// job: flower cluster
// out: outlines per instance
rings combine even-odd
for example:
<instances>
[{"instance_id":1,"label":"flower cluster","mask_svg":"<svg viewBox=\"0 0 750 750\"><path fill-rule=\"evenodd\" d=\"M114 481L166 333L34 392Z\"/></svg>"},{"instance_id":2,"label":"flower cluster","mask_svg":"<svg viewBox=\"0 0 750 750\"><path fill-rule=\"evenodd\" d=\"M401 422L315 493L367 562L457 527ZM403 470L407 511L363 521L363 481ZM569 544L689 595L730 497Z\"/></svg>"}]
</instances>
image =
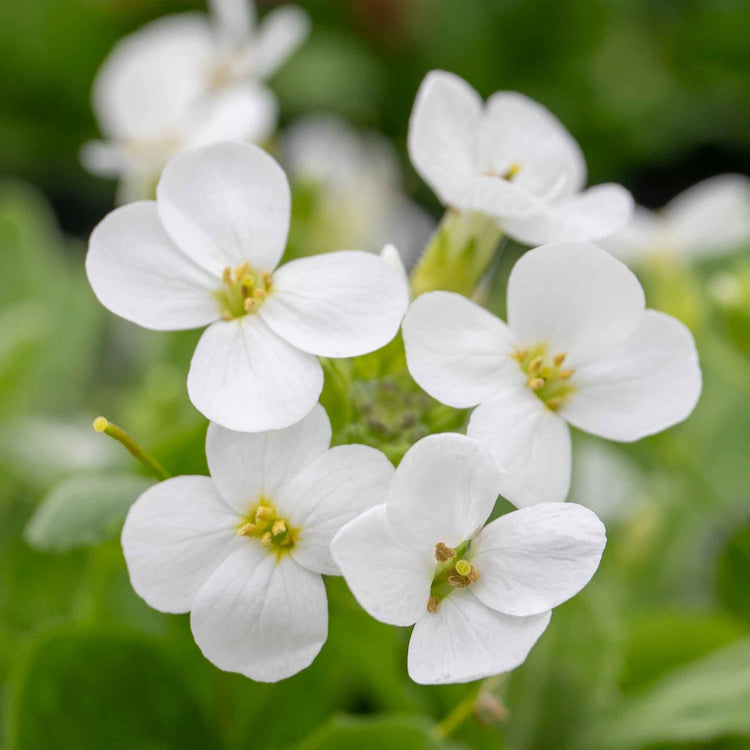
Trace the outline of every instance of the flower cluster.
<instances>
[{"instance_id":1,"label":"flower cluster","mask_svg":"<svg viewBox=\"0 0 750 750\"><path fill-rule=\"evenodd\" d=\"M414 626L408 652L408 674L419 683L464 682L510 670L520 665L549 623L551 610L580 591L594 575L605 547L605 529L593 511L567 501L571 469L570 425L610 440L633 441L667 428L690 415L701 391L701 374L692 335L678 320L648 308L637 277L614 256L590 242L620 231L632 215L632 200L625 189L611 184L585 190L585 164L578 145L547 109L517 93L497 92L485 105L465 81L434 71L419 89L409 129L409 152L415 166L449 211L410 278L394 245L377 254L349 249L280 261L287 250L292 194L282 167L259 146L225 139L249 136L217 127L238 118L212 112L215 138L187 136L188 149L171 159L158 180L155 200L136 201L111 212L92 233L85 269L95 294L110 311L147 329L174 330L205 327L187 374L187 390L195 407L210 420L205 449L211 475L168 478L149 489L131 507L121 539L133 587L151 606L166 612L189 612L195 641L214 665L264 682L283 679L310 665L326 640L328 615L322 575L343 575L359 604L375 618L396 626ZM122 172L141 171L130 158L161 147L170 128L180 128L197 80L215 97L267 97L247 76L266 77L305 34L306 23L297 10L283 9L270 14L257 32L234 0L215 0L212 21L194 15L156 23L120 45L94 87L112 143L98 151ZM351 372L365 372L370 381L359 393L396 389L389 403L418 411L433 396L439 408L474 409L464 436L424 419L434 433L413 442L396 468L376 446L330 444L336 432L320 402L325 366L341 408L332 419L347 419ZM336 125L308 124L324 152L300 150L299 131L286 139L286 158L298 180L328 181L327 220L355 192L366 174L385 164L337 157L337 148L358 153L357 141ZM454 273L470 293L502 234L535 246L512 268L507 287L507 323L462 294L449 291ZM412 427L420 415L409 412L382 426L372 405L357 404L386 442ZM372 205L386 179L351 210L366 215ZM148 76L153 67L161 71L143 91L118 89ZM499 494L519 509L494 516ZM363 246L376 234L371 225L362 225ZM349 369L329 360L359 357ZM146 170L160 172L163 151ZM168 91L157 109L148 103ZM184 75L185 87L166 77Z\"/></svg>"}]
</instances>

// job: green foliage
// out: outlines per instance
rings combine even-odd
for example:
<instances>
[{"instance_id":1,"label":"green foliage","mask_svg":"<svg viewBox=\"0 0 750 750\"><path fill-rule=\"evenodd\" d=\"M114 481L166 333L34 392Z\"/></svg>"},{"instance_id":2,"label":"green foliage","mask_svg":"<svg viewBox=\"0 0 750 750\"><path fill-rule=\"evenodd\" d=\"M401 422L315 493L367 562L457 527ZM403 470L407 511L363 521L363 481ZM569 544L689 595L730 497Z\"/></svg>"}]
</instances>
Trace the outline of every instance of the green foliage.
<instances>
[{"instance_id":1,"label":"green foliage","mask_svg":"<svg viewBox=\"0 0 750 750\"><path fill-rule=\"evenodd\" d=\"M59 552L104 541L118 534L128 510L141 493L154 482L139 476L106 474L93 476L78 476L65 480L53 488L39 505L26 528L24 535L29 544L38 550Z\"/></svg>"},{"instance_id":2,"label":"green foliage","mask_svg":"<svg viewBox=\"0 0 750 750\"><path fill-rule=\"evenodd\" d=\"M63 628L42 633L32 640L19 662L13 678L9 708L9 749L42 748L106 748L129 750L136 748L173 748L181 750L220 747L217 735L177 669L152 644L130 635Z\"/></svg>"}]
</instances>

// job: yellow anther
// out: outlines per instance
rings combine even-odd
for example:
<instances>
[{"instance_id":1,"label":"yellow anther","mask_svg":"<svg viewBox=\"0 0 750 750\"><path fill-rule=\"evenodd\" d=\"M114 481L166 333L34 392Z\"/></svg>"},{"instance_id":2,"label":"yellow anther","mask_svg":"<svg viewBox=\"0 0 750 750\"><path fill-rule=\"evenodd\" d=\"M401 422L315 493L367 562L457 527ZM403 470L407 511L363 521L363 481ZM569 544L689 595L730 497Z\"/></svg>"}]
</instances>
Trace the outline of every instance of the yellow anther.
<instances>
[{"instance_id":1,"label":"yellow anther","mask_svg":"<svg viewBox=\"0 0 750 750\"><path fill-rule=\"evenodd\" d=\"M237 529L237 534L240 536L251 536L255 534L258 528L255 524L247 522L241 526Z\"/></svg>"},{"instance_id":2,"label":"yellow anther","mask_svg":"<svg viewBox=\"0 0 750 750\"><path fill-rule=\"evenodd\" d=\"M439 604L439 600L434 597L429 597L427 604L427 608L428 612L433 613L437 611Z\"/></svg>"},{"instance_id":3,"label":"yellow anther","mask_svg":"<svg viewBox=\"0 0 750 750\"><path fill-rule=\"evenodd\" d=\"M240 281L243 287L250 289L254 287L256 281L254 275L246 273L241 277Z\"/></svg>"},{"instance_id":4,"label":"yellow anther","mask_svg":"<svg viewBox=\"0 0 750 750\"><path fill-rule=\"evenodd\" d=\"M262 303L268 297L267 292L263 289L258 288L254 292L254 298L258 303Z\"/></svg>"},{"instance_id":5,"label":"yellow anther","mask_svg":"<svg viewBox=\"0 0 750 750\"><path fill-rule=\"evenodd\" d=\"M232 280L232 271L230 267L224 267L222 274L222 279L226 284L231 284Z\"/></svg>"},{"instance_id":6,"label":"yellow anther","mask_svg":"<svg viewBox=\"0 0 750 750\"><path fill-rule=\"evenodd\" d=\"M553 357L553 362L555 366L560 367L564 361L567 355L567 352L563 352L558 354Z\"/></svg>"},{"instance_id":7,"label":"yellow anther","mask_svg":"<svg viewBox=\"0 0 750 750\"><path fill-rule=\"evenodd\" d=\"M540 356L536 356L529 364L528 369L529 375L534 374L538 372L541 368L543 363L543 358Z\"/></svg>"},{"instance_id":8,"label":"yellow anther","mask_svg":"<svg viewBox=\"0 0 750 750\"><path fill-rule=\"evenodd\" d=\"M553 411L557 410L563 403L563 398L559 397L554 397L549 399L546 404L549 409Z\"/></svg>"},{"instance_id":9,"label":"yellow anther","mask_svg":"<svg viewBox=\"0 0 750 750\"><path fill-rule=\"evenodd\" d=\"M545 382L543 378L534 378L528 381L528 386L533 390L538 390L544 386Z\"/></svg>"},{"instance_id":10,"label":"yellow anther","mask_svg":"<svg viewBox=\"0 0 750 750\"><path fill-rule=\"evenodd\" d=\"M225 309L224 309L221 314L222 319L226 321L231 321L235 318L234 317L229 310Z\"/></svg>"},{"instance_id":11,"label":"yellow anther","mask_svg":"<svg viewBox=\"0 0 750 750\"><path fill-rule=\"evenodd\" d=\"M273 536L279 536L286 533L287 529L286 525L284 521L279 519L272 524L271 532Z\"/></svg>"},{"instance_id":12,"label":"yellow anther","mask_svg":"<svg viewBox=\"0 0 750 750\"><path fill-rule=\"evenodd\" d=\"M254 298L248 297L243 301L243 306L246 312L251 312L257 309L257 304Z\"/></svg>"},{"instance_id":13,"label":"yellow anther","mask_svg":"<svg viewBox=\"0 0 750 750\"><path fill-rule=\"evenodd\" d=\"M263 275L263 281L266 291L269 291L271 287L272 283L272 278L270 273L266 271Z\"/></svg>"},{"instance_id":14,"label":"yellow anther","mask_svg":"<svg viewBox=\"0 0 750 750\"><path fill-rule=\"evenodd\" d=\"M467 560L463 559L456 562L455 568L458 573L463 576L467 576L470 572L472 566Z\"/></svg>"},{"instance_id":15,"label":"yellow anther","mask_svg":"<svg viewBox=\"0 0 750 750\"><path fill-rule=\"evenodd\" d=\"M569 369L563 370L558 373L558 378L564 380L569 379L575 372L575 368L571 368Z\"/></svg>"},{"instance_id":16,"label":"yellow anther","mask_svg":"<svg viewBox=\"0 0 750 750\"><path fill-rule=\"evenodd\" d=\"M513 162L510 166L502 176L505 180L511 180L520 172L521 168L520 164L517 162Z\"/></svg>"},{"instance_id":17,"label":"yellow anther","mask_svg":"<svg viewBox=\"0 0 750 750\"><path fill-rule=\"evenodd\" d=\"M274 510L267 506L259 506L256 511L255 519L256 523L261 524L261 523L270 521L274 515Z\"/></svg>"},{"instance_id":18,"label":"yellow anther","mask_svg":"<svg viewBox=\"0 0 750 750\"><path fill-rule=\"evenodd\" d=\"M249 264L246 260L241 263L234 270L234 278L238 281L244 277L247 273L249 269Z\"/></svg>"},{"instance_id":19,"label":"yellow anther","mask_svg":"<svg viewBox=\"0 0 750 750\"><path fill-rule=\"evenodd\" d=\"M454 549L446 546L443 542L436 544L435 551L435 555L436 559L440 562L444 562L455 558L456 554Z\"/></svg>"},{"instance_id":20,"label":"yellow anther","mask_svg":"<svg viewBox=\"0 0 750 750\"><path fill-rule=\"evenodd\" d=\"M480 575L476 567L472 565L469 572L466 576L471 584L479 580Z\"/></svg>"},{"instance_id":21,"label":"yellow anther","mask_svg":"<svg viewBox=\"0 0 750 750\"><path fill-rule=\"evenodd\" d=\"M265 532L261 537L260 542L263 547L267 548L271 546L273 542L273 540L271 532Z\"/></svg>"}]
</instances>

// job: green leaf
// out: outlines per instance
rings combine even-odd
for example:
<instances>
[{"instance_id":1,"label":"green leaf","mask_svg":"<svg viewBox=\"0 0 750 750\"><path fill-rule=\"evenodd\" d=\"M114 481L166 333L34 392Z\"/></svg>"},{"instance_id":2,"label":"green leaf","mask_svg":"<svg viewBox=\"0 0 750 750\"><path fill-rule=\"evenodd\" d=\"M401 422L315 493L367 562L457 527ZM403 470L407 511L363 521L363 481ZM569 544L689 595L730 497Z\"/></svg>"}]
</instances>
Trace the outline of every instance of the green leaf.
<instances>
[{"instance_id":1,"label":"green leaf","mask_svg":"<svg viewBox=\"0 0 750 750\"><path fill-rule=\"evenodd\" d=\"M154 481L134 475L97 475L72 477L58 484L44 499L32 517L24 533L27 543L39 550L60 552L78 547L97 543L113 537L117 534L131 505Z\"/></svg>"},{"instance_id":2,"label":"green leaf","mask_svg":"<svg viewBox=\"0 0 750 750\"><path fill-rule=\"evenodd\" d=\"M392 716L386 715L378 718L364 718L348 716L338 716L319 729L304 741L294 746L294 750L349 750L353 748L360 750L383 750L383 748L408 748L412 750L426 750L448 746L431 737L430 724L422 718L413 716Z\"/></svg>"},{"instance_id":3,"label":"green leaf","mask_svg":"<svg viewBox=\"0 0 750 750\"><path fill-rule=\"evenodd\" d=\"M189 692L182 677L151 643L125 634L87 632L79 628L64 627L43 633L35 638L20 658L10 684L8 715L9 749L49 748L78 750L82 748L106 748L110 750L127 750L142 748L187 750L191 748L218 748L220 744L201 707Z\"/></svg>"},{"instance_id":4,"label":"green leaf","mask_svg":"<svg viewBox=\"0 0 750 750\"><path fill-rule=\"evenodd\" d=\"M611 750L638 748L661 742L694 742L734 736L750 736L750 638L745 638L707 657L671 673L656 683L652 688L625 702L583 736L575 748L607 748Z\"/></svg>"},{"instance_id":5,"label":"green leaf","mask_svg":"<svg viewBox=\"0 0 750 750\"><path fill-rule=\"evenodd\" d=\"M729 540L720 556L716 576L717 592L721 600L728 609L750 621L750 597L748 597L747 585L750 578L750 523L738 530Z\"/></svg>"}]
</instances>

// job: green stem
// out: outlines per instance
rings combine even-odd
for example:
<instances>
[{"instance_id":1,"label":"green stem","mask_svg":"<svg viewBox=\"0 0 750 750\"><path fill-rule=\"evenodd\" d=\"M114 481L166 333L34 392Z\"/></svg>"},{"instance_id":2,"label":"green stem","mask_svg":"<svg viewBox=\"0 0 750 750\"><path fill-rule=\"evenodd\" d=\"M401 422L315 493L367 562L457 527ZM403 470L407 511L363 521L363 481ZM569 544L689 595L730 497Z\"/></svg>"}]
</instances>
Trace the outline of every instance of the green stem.
<instances>
[{"instance_id":1,"label":"green stem","mask_svg":"<svg viewBox=\"0 0 750 750\"><path fill-rule=\"evenodd\" d=\"M110 422L104 416L98 416L93 423L93 427L97 432L101 432L111 437L119 442L151 473L157 478L162 481L167 479L171 476L161 464L142 447L129 436L126 432L116 425Z\"/></svg>"},{"instance_id":2,"label":"green stem","mask_svg":"<svg viewBox=\"0 0 750 750\"><path fill-rule=\"evenodd\" d=\"M474 711L476 700L481 686L481 682L478 688L472 689L468 695L454 707L452 711L445 716L432 730L432 734L435 739L442 739L447 737L457 729L465 720L471 716Z\"/></svg>"}]
</instances>

